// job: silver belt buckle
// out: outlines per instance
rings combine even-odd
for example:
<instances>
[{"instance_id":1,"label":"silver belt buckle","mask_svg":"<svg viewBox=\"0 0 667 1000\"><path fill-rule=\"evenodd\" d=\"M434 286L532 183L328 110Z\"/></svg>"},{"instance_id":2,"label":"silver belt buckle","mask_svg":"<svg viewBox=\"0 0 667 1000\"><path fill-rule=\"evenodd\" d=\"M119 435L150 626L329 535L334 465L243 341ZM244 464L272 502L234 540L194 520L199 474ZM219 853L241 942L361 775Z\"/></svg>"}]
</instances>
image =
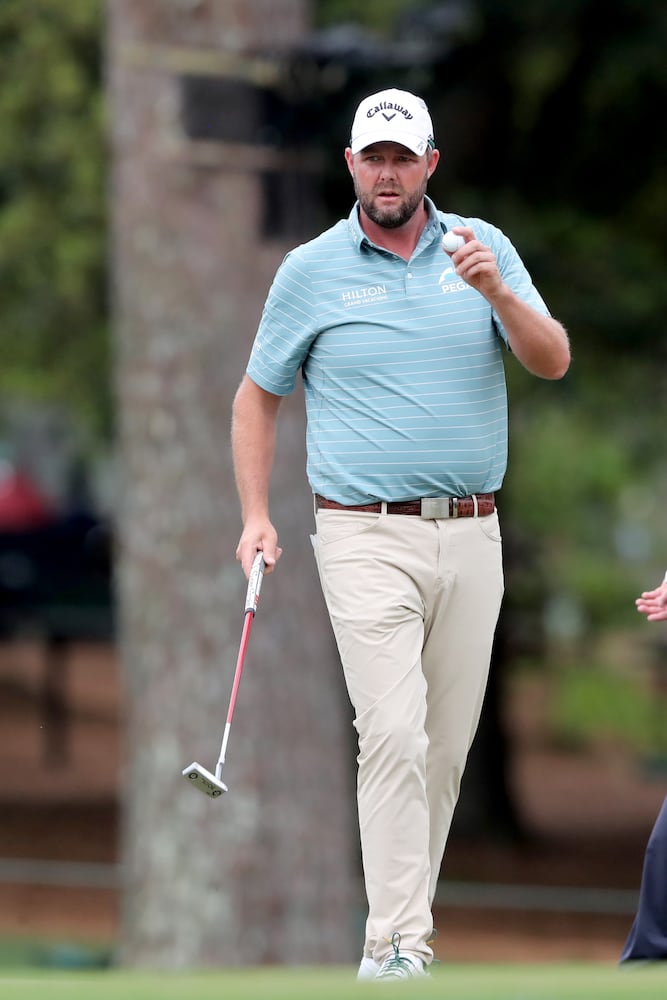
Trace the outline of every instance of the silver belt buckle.
<instances>
[{"instance_id":1,"label":"silver belt buckle","mask_svg":"<svg viewBox=\"0 0 667 1000\"><path fill-rule=\"evenodd\" d=\"M456 518L458 515L458 499L449 497L438 497L434 498L421 498L421 507L420 517L424 519ZM451 505L451 514L450 511L450 503Z\"/></svg>"}]
</instances>

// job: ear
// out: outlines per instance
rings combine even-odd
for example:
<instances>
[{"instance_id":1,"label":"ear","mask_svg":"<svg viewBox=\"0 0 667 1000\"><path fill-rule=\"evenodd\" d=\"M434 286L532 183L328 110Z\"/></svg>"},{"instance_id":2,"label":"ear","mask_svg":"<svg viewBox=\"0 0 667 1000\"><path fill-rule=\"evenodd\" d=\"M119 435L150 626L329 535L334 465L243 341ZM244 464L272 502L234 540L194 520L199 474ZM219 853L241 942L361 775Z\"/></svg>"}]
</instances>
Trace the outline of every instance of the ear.
<instances>
[{"instance_id":1,"label":"ear","mask_svg":"<svg viewBox=\"0 0 667 1000\"><path fill-rule=\"evenodd\" d=\"M349 172L352 176L354 175L353 156L350 146L345 149L345 157Z\"/></svg>"},{"instance_id":2,"label":"ear","mask_svg":"<svg viewBox=\"0 0 667 1000\"><path fill-rule=\"evenodd\" d=\"M436 168L440 158L440 153L438 149L432 149L428 164L428 177L430 178L434 172Z\"/></svg>"}]
</instances>

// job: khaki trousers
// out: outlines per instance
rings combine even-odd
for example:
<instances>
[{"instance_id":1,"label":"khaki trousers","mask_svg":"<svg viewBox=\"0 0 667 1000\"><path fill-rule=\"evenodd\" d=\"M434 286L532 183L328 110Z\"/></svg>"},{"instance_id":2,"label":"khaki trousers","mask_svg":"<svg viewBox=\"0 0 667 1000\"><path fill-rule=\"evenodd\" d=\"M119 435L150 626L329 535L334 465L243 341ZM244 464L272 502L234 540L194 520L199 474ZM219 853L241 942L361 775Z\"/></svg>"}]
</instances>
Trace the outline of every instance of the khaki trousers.
<instances>
[{"instance_id":1,"label":"khaki trousers","mask_svg":"<svg viewBox=\"0 0 667 1000\"><path fill-rule=\"evenodd\" d=\"M364 954L381 963L391 951L391 936L399 931L401 949L418 955L428 964L432 959L432 904L466 759L478 724L488 674L492 643L503 594L502 546L497 512L487 517L428 520L412 516L319 510L316 515L317 536L313 539L320 578L354 711L359 747L357 785L359 823L368 913Z\"/></svg>"}]
</instances>

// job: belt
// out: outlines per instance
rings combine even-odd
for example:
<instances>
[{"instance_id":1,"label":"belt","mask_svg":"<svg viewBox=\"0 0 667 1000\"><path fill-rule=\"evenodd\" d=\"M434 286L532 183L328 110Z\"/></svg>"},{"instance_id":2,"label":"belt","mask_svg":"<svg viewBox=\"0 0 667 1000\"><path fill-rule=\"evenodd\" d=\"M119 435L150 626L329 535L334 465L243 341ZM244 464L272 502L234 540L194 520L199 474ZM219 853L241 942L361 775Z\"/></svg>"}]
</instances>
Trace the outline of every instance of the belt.
<instances>
[{"instance_id":1,"label":"belt","mask_svg":"<svg viewBox=\"0 0 667 1000\"><path fill-rule=\"evenodd\" d=\"M413 515L428 519L471 517L478 516L488 516L495 511L495 500L493 492L460 498L452 497L423 498L419 500L386 502L386 514ZM315 494L315 504L316 510L324 509L373 513L380 513L384 504L380 501L363 505L346 505Z\"/></svg>"}]
</instances>

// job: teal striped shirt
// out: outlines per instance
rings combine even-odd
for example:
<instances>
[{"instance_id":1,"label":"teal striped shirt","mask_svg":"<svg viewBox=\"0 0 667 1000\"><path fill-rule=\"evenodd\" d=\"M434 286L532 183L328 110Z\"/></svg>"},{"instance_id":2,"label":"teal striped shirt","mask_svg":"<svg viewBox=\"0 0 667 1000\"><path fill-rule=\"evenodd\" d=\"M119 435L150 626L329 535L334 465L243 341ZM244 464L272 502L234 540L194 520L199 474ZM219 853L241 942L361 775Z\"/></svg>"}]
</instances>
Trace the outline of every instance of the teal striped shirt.
<instances>
[{"instance_id":1,"label":"teal striped shirt","mask_svg":"<svg viewBox=\"0 0 667 1000\"><path fill-rule=\"evenodd\" d=\"M502 345L508 338L486 299L459 278L441 244L443 232L457 225L471 227L478 239L494 251L502 278L515 293L541 313L549 314L516 250L501 231L483 220L439 212L427 197L429 219L410 262L370 242L359 225L357 204L348 218L286 255L269 292L247 369L248 376L263 389L277 395L290 394L302 372L307 414L307 474L312 491L347 505L444 495L461 496L500 489L507 460L507 400Z\"/></svg>"}]
</instances>

